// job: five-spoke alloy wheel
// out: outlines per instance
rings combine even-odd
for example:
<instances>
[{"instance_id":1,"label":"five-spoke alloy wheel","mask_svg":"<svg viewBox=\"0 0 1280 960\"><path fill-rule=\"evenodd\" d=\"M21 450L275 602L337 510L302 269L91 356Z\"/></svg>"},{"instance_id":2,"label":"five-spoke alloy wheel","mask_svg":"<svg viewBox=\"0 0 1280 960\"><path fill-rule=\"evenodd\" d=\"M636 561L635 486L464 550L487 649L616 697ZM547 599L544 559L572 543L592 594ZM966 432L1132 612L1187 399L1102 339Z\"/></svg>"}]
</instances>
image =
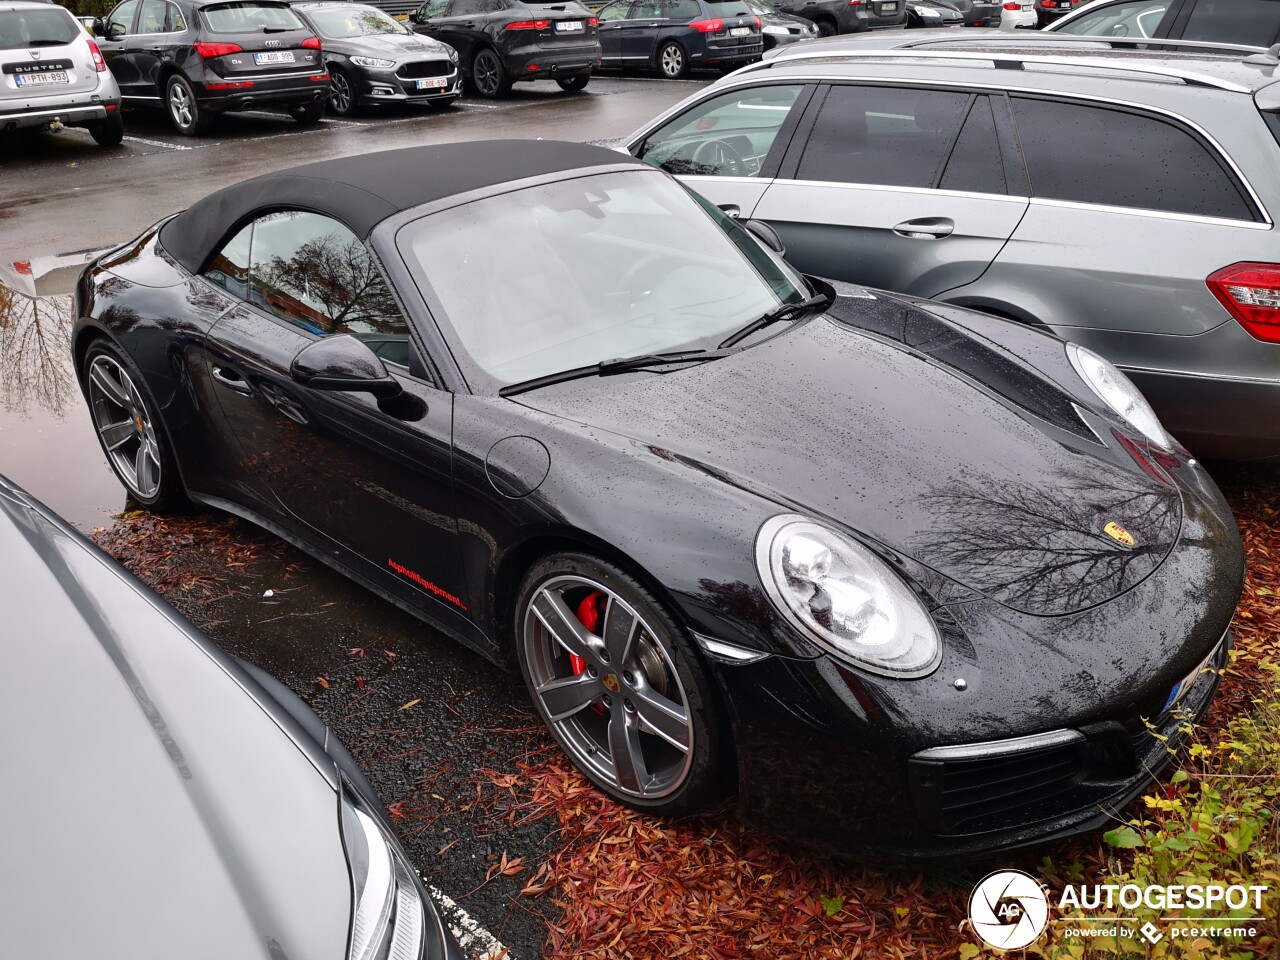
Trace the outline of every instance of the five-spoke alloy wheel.
<instances>
[{"instance_id":1,"label":"five-spoke alloy wheel","mask_svg":"<svg viewBox=\"0 0 1280 960\"><path fill-rule=\"evenodd\" d=\"M668 813L680 813L699 808L726 786L716 777L724 749L721 724L711 702L707 680L683 632L644 588L622 571L585 555L563 554L540 562L526 579L517 616L520 664L536 707L576 766L605 792L632 805Z\"/></svg>"}]
</instances>

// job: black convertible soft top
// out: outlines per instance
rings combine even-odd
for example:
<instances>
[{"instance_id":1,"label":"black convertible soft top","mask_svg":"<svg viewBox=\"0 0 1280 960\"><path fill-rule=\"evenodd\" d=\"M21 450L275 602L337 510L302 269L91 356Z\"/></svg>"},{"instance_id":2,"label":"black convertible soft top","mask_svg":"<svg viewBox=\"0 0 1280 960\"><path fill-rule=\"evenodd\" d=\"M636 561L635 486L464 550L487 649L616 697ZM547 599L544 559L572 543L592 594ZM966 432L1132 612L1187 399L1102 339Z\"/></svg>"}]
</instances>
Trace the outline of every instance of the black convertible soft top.
<instances>
[{"instance_id":1,"label":"black convertible soft top","mask_svg":"<svg viewBox=\"0 0 1280 960\"><path fill-rule=\"evenodd\" d=\"M558 172L623 163L643 164L621 153L586 144L540 140L497 140L404 148L317 162L267 174L224 188L200 200L162 226L158 239L165 250L190 272L197 273L230 233L258 211L269 208L306 210L337 218L363 239L382 221L405 209L507 182Z\"/></svg>"}]
</instances>

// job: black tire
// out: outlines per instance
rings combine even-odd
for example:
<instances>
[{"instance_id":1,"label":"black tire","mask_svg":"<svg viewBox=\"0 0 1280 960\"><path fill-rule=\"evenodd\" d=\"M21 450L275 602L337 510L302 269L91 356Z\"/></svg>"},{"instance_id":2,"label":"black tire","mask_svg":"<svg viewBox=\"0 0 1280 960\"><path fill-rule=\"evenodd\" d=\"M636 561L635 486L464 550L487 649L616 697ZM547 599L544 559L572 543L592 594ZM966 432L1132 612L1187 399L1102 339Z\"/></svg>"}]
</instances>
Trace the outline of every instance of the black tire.
<instances>
[{"instance_id":1,"label":"black tire","mask_svg":"<svg viewBox=\"0 0 1280 960\"><path fill-rule=\"evenodd\" d=\"M89 133L99 146L110 147L119 145L122 141L124 134L124 123L118 106L114 111L109 111L104 119L88 125Z\"/></svg>"},{"instance_id":2,"label":"black tire","mask_svg":"<svg viewBox=\"0 0 1280 960\"><path fill-rule=\"evenodd\" d=\"M585 553L565 552L549 555L533 565L522 582L514 613L515 645L524 681L537 711L576 767L600 789L618 801L641 810L664 815L682 815L700 810L734 790L732 740L715 689L689 635L646 587L618 566ZM623 601L619 606L613 598L606 609L639 619L618 621L638 624L625 646L632 652L619 664L610 665L608 656L580 671L531 607L535 600L544 611L548 596L560 596L567 610L597 589ZM555 721L537 690L552 681L567 681L576 686L580 677L603 695ZM646 778L633 781L653 787L653 795L646 796L619 786L627 777L607 773L608 768L618 770L613 758L614 732L637 744L626 751L633 759L639 753L642 763L628 768ZM681 717L675 724L689 740L687 749L678 750L644 723L654 714L651 703L679 706ZM603 649L611 616L603 613L597 637Z\"/></svg>"},{"instance_id":3,"label":"black tire","mask_svg":"<svg viewBox=\"0 0 1280 960\"><path fill-rule=\"evenodd\" d=\"M476 93L481 97L491 99L505 97L510 91L512 82L497 52L491 48L482 48L473 58L471 70L471 84Z\"/></svg>"},{"instance_id":4,"label":"black tire","mask_svg":"<svg viewBox=\"0 0 1280 960\"><path fill-rule=\"evenodd\" d=\"M184 507L188 502L159 410L139 370L130 357L111 340L103 337L93 341L86 352L81 369L81 380L90 409L91 420L108 463L132 499L143 508L155 512L169 512ZM120 403L110 399L110 392L101 388L99 365L109 372L113 369L121 371L128 380L116 379L117 384L123 383L130 402ZM153 464L159 475L154 492L139 485L136 469L133 476L121 462L130 460L136 464L145 460ZM104 432L104 425L124 426L130 415L130 406L140 407L131 413L135 432L113 447L109 445L108 434L113 442L126 431ZM143 436L148 437L154 453L143 451ZM145 429L137 428L140 418Z\"/></svg>"},{"instance_id":5,"label":"black tire","mask_svg":"<svg viewBox=\"0 0 1280 960\"><path fill-rule=\"evenodd\" d=\"M677 41L667 41L659 47L655 59L655 65L658 72L664 79L680 79L686 77L689 71L689 61L683 47Z\"/></svg>"},{"instance_id":6,"label":"black tire","mask_svg":"<svg viewBox=\"0 0 1280 960\"><path fill-rule=\"evenodd\" d=\"M320 122L326 112L327 101L323 99L290 108L289 112L296 122L303 126L311 126Z\"/></svg>"},{"instance_id":7,"label":"black tire","mask_svg":"<svg viewBox=\"0 0 1280 960\"><path fill-rule=\"evenodd\" d=\"M570 77L557 79L557 84L563 91L570 92L578 92L586 88L591 78L591 73L581 73Z\"/></svg>"},{"instance_id":8,"label":"black tire","mask_svg":"<svg viewBox=\"0 0 1280 960\"><path fill-rule=\"evenodd\" d=\"M330 97L328 103L328 108L335 116L348 117L358 114L361 109L356 82L340 67L330 65Z\"/></svg>"},{"instance_id":9,"label":"black tire","mask_svg":"<svg viewBox=\"0 0 1280 960\"><path fill-rule=\"evenodd\" d=\"M828 19L822 19L815 21L820 37L827 37L834 36L839 32L834 22Z\"/></svg>"},{"instance_id":10,"label":"black tire","mask_svg":"<svg viewBox=\"0 0 1280 960\"><path fill-rule=\"evenodd\" d=\"M174 74L166 81L164 89L164 101L166 112L173 127L181 134L189 136L201 136L206 134L212 129L214 114L199 104L190 83L180 74Z\"/></svg>"}]
</instances>

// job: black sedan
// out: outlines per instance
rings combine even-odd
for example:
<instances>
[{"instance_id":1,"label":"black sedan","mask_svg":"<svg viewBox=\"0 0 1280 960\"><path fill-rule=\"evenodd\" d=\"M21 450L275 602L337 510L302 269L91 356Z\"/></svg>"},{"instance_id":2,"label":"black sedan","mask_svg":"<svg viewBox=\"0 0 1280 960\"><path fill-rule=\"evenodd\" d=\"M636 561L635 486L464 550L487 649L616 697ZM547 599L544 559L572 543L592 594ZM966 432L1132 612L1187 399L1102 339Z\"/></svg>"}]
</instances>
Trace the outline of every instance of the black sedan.
<instances>
[{"instance_id":1,"label":"black sedan","mask_svg":"<svg viewBox=\"0 0 1280 960\"><path fill-rule=\"evenodd\" d=\"M461 96L457 52L448 45L414 33L380 9L364 4L318 0L293 4L294 11L322 38L324 60L330 76L329 110L339 116L351 116L367 106L402 103L427 103L437 107L448 107Z\"/></svg>"},{"instance_id":2,"label":"black sedan","mask_svg":"<svg viewBox=\"0 0 1280 960\"><path fill-rule=\"evenodd\" d=\"M314 124L322 118L329 93L329 77L321 60L321 41L285 3L271 0L124 0L102 21L96 22L94 31L102 53L121 90L123 100L130 105L163 107L177 132L194 136L208 133L220 113L267 107L286 109L299 123Z\"/></svg>"},{"instance_id":3,"label":"black sedan","mask_svg":"<svg viewBox=\"0 0 1280 960\"><path fill-rule=\"evenodd\" d=\"M348 752L307 706L271 676L222 652L130 574L17 487L0 476L0 597L7 625L6 672L14 681L0 700L0 758L9 787L0 798L0 813L9 825L0 877L5 956L119 959L139 957L404 960L461 960L377 798ZM67 883L79 876L87 888L73 896Z\"/></svg>"},{"instance_id":4,"label":"black sedan","mask_svg":"<svg viewBox=\"0 0 1280 960\"><path fill-rule=\"evenodd\" d=\"M752 12L746 0L614 0L598 10L602 65L617 68L652 68L667 80L685 77L691 68L702 66L730 70L759 58L764 48L761 18Z\"/></svg>"},{"instance_id":5,"label":"black sedan","mask_svg":"<svg viewBox=\"0 0 1280 960\"><path fill-rule=\"evenodd\" d=\"M605 792L638 808L672 814L701 808L737 786L745 812L807 841L939 855L1010 846L1090 827L1144 786L1170 755L1144 724L1169 737L1206 708L1229 644L1226 631L1242 586L1243 551L1232 517L1210 478L1167 434L1130 382L1099 356L1031 328L951 306L801 277L783 261L768 226L735 221L659 170L620 154L576 143L501 141L404 149L312 164L222 189L91 264L77 284L73 361L110 464L140 506L164 510L189 499L253 519L488 657L518 663L539 713L578 768Z\"/></svg>"},{"instance_id":6,"label":"black sedan","mask_svg":"<svg viewBox=\"0 0 1280 960\"><path fill-rule=\"evenodd\" d=\"M410 18L416 32L430 36L457 50L465 77L477 94L488 99L506 96L516 81L554 80L567 93L584 90L601 55L596 18L576 0L543 3L536 0L427 0Z\"/></svg>"}]
</instances>

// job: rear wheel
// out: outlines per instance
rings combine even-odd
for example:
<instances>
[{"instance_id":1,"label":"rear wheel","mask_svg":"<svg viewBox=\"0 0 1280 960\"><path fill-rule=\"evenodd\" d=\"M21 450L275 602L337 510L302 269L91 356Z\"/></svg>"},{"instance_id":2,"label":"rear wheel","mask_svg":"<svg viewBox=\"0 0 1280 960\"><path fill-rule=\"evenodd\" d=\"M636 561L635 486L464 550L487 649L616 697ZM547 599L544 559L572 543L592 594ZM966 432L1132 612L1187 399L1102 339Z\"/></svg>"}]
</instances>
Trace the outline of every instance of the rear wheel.
<instances>
[{"instance_id":1,"label":"rear wheel","mask_svg":"<svg viewBox=\"0 0 1280 960\"><path fill-rule=\"evenodd\" d=\"M199 105L192 87L185 77L176 73L167 80L165 87L165 104L171 123L179 133L189 136L199 136L208 133L212 127L214 115L205 108Z\"/></svg>"},{"instance_id":2,"label":"rear wheel","mask_svg":"<svg viewBox=\"0 0 1280 960\"><path fill-rule=\"evenodd\" d=\"M660 48L657 54L657 65L659 73L666 79L680 79L687 75L689 68L687 57L683 48L678 42L669 41Z\"/></svg>"},{"instance_id":3,"label":"rear wheel","mask_svg":"<svg viewBox=\"0 0 1280 960\"><path fill-rule=\"evenodd\" d=\"M309 126L318 123L324 115L327 106L326 101L322 99L300 106L291 107L289 113L300 125Z\"/></svg>"},{"instance_id":4,"label":"rear wheel","mask_svg":"<svg viewBox=\"0 0 1280 960\"><path fill-rule=\"evenodd\" d=\"M515 628L521 669L536 708L577 768L603 791L630 806L665 814L683 814L700 809L729 790L732 781L721 772L727 769L731 744L709 680L687 634L649 591L619 567L582 553L561 553L547 557L532 568L524 580L517 608Z\"/></svg>"},{"instance_id":5,"label":"rear wheel","mask_svg":"<svg viewBox=\"0 0 1280 960\"><path fill-rule=\"evenodd\" d=\"M561 89L567 92L577 92L583 90L588 84L591 77L591 73L582 73L571 77L558 79L556 82Z\"/></svg>"},{"instance_id":6,"label":"rear wheel","mask_svg":"<svg viewBox=\"0 0 1280 960\"><path fill-rule=\"evenodd\" d=\"M357 113L359 109L358 97L355 91L354 81L340 68L333 67L330 71L330 90L329 107L336 116L348 117Z\"/></svg>"},{"instance_id":7,"label":"rear wheel","mask_svg":"<svg viewBox=\"0 0 1280 960\"><path fill-rule=\"evenodd\" d=\"M472 63L471 77L474 88L479 95L486 98L497 98L505 96L509 93L512 83L506 72L501 59L493 49L483 49L477 53Z\"/></svg>"},{"instance_id":8,"label":"rear wheel","mask_svg":"<svg viewBox=\"0 0 1280 960\"><path fill-rule=\"evenodd\" d=\"M114 111L110 111L104 119L90 124L88 129L95 142L101 146L108 147L120 144L124 135L124 123L118 107Z\"/></svg>"},{"instance_id":9,"label":"rear wheel","mask_svg":"<svg viewBox=\"0 0 1280 960\"><path fill-rule=\"evenodd\" d=\"M108 463L134 500L147 509L161 511L181 505L185 499L179 475L156 409L145 390L141 375L128 357L111 341L99 338L86 351L82 376L94 426Z\"/></svg>"},{"instance_id":10,"label":"rear wheel","mask_svg":"<svg viewBox=\"0 0 1280 960\"><path fill-rule=\"evenodd\" d=\"M838 31L834 22L828 19L824 19L815 21L820 37L828 37L836 35Z\"/></svg>"}]
</instances>

